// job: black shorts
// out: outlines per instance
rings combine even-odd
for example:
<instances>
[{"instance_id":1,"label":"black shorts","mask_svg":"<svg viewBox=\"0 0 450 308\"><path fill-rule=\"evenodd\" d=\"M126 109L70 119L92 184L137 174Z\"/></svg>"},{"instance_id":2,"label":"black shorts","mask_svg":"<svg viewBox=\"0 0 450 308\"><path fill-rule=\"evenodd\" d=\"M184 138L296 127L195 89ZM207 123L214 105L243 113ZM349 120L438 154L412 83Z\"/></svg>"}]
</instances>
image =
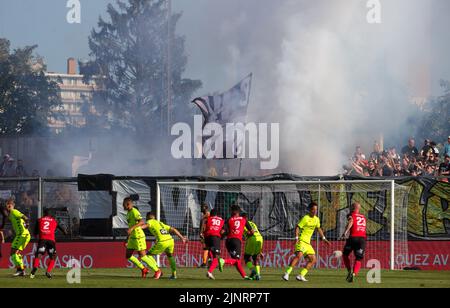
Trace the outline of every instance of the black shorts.
<instances>
[{"instance_id":1,"label":"black shorts","mask_svg":"<svg viewBox=\"0 0 450 308\"><path fill-rule=\"evenodd\" d=\"M357 260L361 260L365 257L364 256L366 245L366 239L363 237L350 237L346 242L344 247L343 254L343 255L348 256L353 251L355 256Z\"/></svg>"},{"instance_id":2,"label":"black shorts","mask_svg":"<svg viewBox=\"0 0 450 308\"><path fill-rule=\"evenodd\" d=\"M226 239L226 247L228 252L233 259L240 259L241 255L241 244L242 244L241 240L240 240L236 238Z\"/></svg>"},{"instance_id":3,"label":"black shorts","mask_svg":"<svg viewBox=\"0 0 450 308\"><path fill-rule=\"evenodd\" d=\"M37 249L35 255L37 256L38 254L43 255L46 253L51 257L55 255L56 255L56 244L54 241L46 240L39 240Z\"/></svg>"},{"instance_id":4,"label":"black shorts","mask_svg":"<svg viewBox=\"0 0 450 308\"><path fill-rule=\"evenodd\" d=\"M221 238L216 236L209 236L205 238L205 248L210 251L214 254L219 255L220 253L220 246Z\"/></svg>"}]
</instances>

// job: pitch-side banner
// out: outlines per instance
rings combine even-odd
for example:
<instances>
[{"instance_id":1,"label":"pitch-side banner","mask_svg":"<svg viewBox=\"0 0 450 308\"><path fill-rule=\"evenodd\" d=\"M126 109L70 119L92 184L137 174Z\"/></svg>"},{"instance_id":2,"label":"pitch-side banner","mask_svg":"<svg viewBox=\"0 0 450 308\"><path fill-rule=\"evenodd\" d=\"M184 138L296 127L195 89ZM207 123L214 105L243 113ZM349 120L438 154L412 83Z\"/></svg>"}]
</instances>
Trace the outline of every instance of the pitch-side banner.
<instances>
[{"instance_id":1,"label":"pitch-side banner","mask_svg":"<svg viewBox=\"0 0 450 308\"><path fill-rule=\"evenodd\" d=\"M138 273L131 270L133 265L124 258L125 246L120 242L89 242L85 243L57 243L58 255L56 259L55 268L65 268L71 259L76 259L83 269L96 268L130 268L130 276ZM424 270L450 270L450 241L413 241L408 244L409 252L407 256L399 256L397 262L404 263L406 267L417 267ZM294 241L265 241L261 263L262 267L280 268L286 268L293 257ZM177 240L175 252L176 262L179 267L196 267L202 263L203 245L197 241L191 241L186 246ZM367 245L367 252L362 266L367 267L367 262L372 259L376 259L380 261L382 268L389 268L389 241L369 241ZM334 257L331 248L319 243L318 258L318 267L331 269L344 268L342 260ZM26 267L30 268L33 263L36 243L30 243L23 253L23 260ZM0 260L0 268L15 268L8 255L10 248L10 243L2 245L3 256ZM160 256L163 267L169 267L168 261L165 256ZM40 266L44 268L49 256L46 256ZM153 244L148 241L148 249ZM297 266L304 266L304 261ZM221 251L226 251L224 246ZM343 246L343 242L337 243ZM311 243L315 247L315 242Z\"/></svg>"}]
</instances>

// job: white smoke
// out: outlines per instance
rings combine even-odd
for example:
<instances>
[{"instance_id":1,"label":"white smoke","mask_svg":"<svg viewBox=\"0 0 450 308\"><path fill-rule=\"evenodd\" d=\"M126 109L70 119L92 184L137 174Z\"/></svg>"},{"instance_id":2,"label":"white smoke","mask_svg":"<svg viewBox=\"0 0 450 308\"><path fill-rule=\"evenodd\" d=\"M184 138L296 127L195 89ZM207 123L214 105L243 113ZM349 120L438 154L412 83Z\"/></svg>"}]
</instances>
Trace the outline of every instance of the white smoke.
<instances>
[{"instance_id":1,"label":"white smoke","mask_svg":"<svg viewBox=\"0 0 450 308\"><path fill-rule=\"evenodd\" d=\"M368 12L367 1L359 0L308 1L304 0L254 1L231 1L198 2L196 8L202 16L194 16L186 7L184 17L186 25L193 22L190 18L195 17L194 27L196 32L185 30L191 58L189 73L204 79L206 90L225 89L250 71L255 73L249 117L253 120L280 122L282 171L310 175L336 175L357 144L361 144L366 152L370 152L374 140L383 135L386 141L385 145L398 145L408 137L407 123L411 110L411 97L417 95L429 95L430 87L426 78L418 90L414 81L432 73L431 51L442 46L431 41L431 9L434 1L381 0L382 24L368 24L366 17ZM444 76L427 76L437 80ZM190 38L195 44L189 45Z\"/></svg>"}]
</instances>

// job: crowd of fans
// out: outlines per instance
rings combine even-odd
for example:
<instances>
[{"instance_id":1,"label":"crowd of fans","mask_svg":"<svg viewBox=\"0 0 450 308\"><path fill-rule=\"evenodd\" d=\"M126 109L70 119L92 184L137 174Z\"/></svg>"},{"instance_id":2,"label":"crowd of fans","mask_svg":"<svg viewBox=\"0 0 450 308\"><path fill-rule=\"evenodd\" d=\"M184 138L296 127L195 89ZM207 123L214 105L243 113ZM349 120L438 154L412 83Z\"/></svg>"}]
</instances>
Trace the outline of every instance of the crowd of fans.
<instances>
[{"instance_id":1,"label":"crowd of fans","mask_svg":"<svg viewBox=\"0 0 450 308\"><path fill-rule=\"evenodd\" d=\"M407 145L402 148L399 154L396 148L392 147L386 150L382 150L379 143L375 141L373 152L366 156L363 152L360 146L356 146L355 152L348 165L343 166L347 175L359 175L369 177L384 177L417 176L440 177L444 181L448 181L450 177L450 135L447 141L442 146L431 140L427 139L420 150L416 147L416 143L414 139L410 138Z\"/></svg>"},{"instance_id":2,"label":"crowd of fans","mask_svg":"<svg viewBox=\"0 0 450 308\"><path fill-rule=\"evenodd\" d=\"M23 160L19 159L16 161L11 155L7 154L3 155L3 159L0 163L0 177L39 177L39 171L35 169L29 174L26 170L25 166L24 165Z\"/></svg>"}]
</instances>

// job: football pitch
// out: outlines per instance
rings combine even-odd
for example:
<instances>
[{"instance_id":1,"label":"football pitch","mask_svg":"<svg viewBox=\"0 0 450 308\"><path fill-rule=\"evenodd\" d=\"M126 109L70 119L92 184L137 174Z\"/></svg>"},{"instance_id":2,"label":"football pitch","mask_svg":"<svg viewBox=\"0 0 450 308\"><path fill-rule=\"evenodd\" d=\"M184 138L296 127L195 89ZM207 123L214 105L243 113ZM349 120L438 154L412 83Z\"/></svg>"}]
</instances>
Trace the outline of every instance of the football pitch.
<instances>
[{"instance_id":1,"label":"football pitch","mask_svg":"<svg viewBox=\"0 0 450 308\"><path fill-rule=\"evenodd\" d=\"M135 288L381 288L450 288L450 271L381 271L381 284L369 284L366 280L366 271L362 270L357 280L353 283L345 282L346 270L313 270L307 275L308 282L299 282L295 280L296 273L291 274L289 282L281 280L282 269L263 269L261 281L248 281L242 280L234 268L225 268L223 273L218 271L214 272L216 280L210 280L205 277L206 270L194 268L179 268L177 280L169 280L170 270L163 268L164 276L159 280L154 280L150 276L145 279L140 278L140 272L135 269L81 269L81 284L69 284L66 279L67 270L63 269L55 270L52 280L45 277L43 269L39 271L34 279L30 279L29 276L21 277L12 277L13 270L0 269L0 287L5 288L103 288L119 287L126 288L130 287Z\"/></svg>"}]
</instances>

